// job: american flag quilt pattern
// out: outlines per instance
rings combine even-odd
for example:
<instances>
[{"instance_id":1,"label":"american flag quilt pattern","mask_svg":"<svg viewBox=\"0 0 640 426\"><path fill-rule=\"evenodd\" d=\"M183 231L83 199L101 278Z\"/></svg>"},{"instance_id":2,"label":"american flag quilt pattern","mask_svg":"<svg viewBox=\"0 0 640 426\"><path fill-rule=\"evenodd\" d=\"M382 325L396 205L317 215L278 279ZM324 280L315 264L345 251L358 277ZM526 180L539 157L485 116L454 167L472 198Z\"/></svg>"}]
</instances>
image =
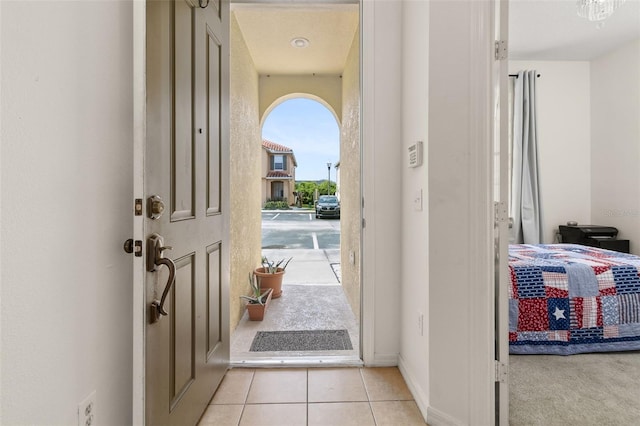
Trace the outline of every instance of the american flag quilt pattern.
<instances>
[{"instance_id":1,"label":"american flag quilt pattern","mask_svg":"<svg viewBox=\"0 0 640 426\"><path fill-rule=\"evenodd\" d=\"M640 257L629 254L572 244L534 245L522 245L509 246L510 285L509 290L509 340L511 353L524 354L528 353L569 355L577 353L631 350L640 350Z\"/></svg>"}]
</instances>

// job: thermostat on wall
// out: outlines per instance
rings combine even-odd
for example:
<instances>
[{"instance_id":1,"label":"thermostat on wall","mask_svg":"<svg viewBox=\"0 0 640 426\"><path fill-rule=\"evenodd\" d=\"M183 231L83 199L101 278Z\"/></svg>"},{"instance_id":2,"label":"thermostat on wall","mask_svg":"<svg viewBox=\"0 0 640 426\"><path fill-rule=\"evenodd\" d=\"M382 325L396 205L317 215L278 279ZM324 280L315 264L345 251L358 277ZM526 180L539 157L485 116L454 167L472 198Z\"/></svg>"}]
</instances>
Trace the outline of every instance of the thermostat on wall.
<instances>
[{"instance_id":1,"label":"thermostat on wall","mask_svg":"<svg viewBox=\"0 0 640 426\"><path fill-rule=\"evenodd\" d=\"M414 168L422 165L423 149L423 141L417 141L416 143L408 147L408 166Z\"/></svg>"}]
</instances>

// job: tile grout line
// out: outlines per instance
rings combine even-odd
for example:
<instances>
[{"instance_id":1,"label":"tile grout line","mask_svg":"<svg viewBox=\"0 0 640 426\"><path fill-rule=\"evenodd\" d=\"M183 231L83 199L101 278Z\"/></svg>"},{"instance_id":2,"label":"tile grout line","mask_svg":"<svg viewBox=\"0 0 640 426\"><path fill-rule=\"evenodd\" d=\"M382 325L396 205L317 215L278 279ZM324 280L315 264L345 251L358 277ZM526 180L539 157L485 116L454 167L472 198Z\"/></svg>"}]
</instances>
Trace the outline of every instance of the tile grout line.
<instances>
[{"instance_id":1,"label":"tile grout line","mask_svg":"<svg viewBox=\"0 0 640 426\"><path fill-rule=\"evenodd\" d=\"M240 419L239 417L237 426L239 426L242 420L246 407L249 393L250 393L253 383L255 376L256 369L253 369L250 382L245 396L241 412Z\"/></svg>"},{"instance_id":2,"label":"tile grout line","mask_svg":"<svg viewBox=\"0 0 640 426\"><path fill-rule=\"evenodd\" d=\"M378 424L373 408L371 404L371 399L367 385L365 380L364 377L363 370L364 372L364 366L363 368L359 368L360 375L367 397L367 403L368 403L371 414L374 421L374 426Z\"/></svg>"}]
</instances>

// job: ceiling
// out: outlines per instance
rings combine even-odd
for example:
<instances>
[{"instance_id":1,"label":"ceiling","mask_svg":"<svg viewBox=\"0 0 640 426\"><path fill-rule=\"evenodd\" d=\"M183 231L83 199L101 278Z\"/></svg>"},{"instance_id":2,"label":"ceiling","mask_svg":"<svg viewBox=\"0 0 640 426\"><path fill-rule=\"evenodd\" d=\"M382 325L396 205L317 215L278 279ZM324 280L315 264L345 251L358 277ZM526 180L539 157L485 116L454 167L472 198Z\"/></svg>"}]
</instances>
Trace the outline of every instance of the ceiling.
<instances>
[{"instance_id":1,"label":"ceiling","mask_svg":"<svg viewBox=\"0 0 640 426\"><path fill-rule=\"evenodd\" d=\"M232 5L235 15L259 74L326 75L340 75L357 29L359 17L357 2L343 4L341 0L326 0L322 5L314 2L318 0L290 0L286 3L275 3L271 0L254 0L260 3L248 3L252 0L236 0ZM509 0L509 55L510 59L545 60L590 60L600 56L623 43L640 38L640 0L628 0L601 26L578 16L576 12L576 0ZM291 45L291 40L297 37L303 37L310 41L307 48L296 48Z\"/></svg>"},{"instance_id":2,"label":"ceiling","mask_svg":"<svg viewBox=\"0 0 640 426\"><path fill-rule=\"evenodd\" d=\"M257 70L259 74L285 74L302 75L306 74L325 75L341 75L358 26L359 19L358 4L332 4L316 5L305 3L288 3L287 5L267 4L234 4L233 10ZM309 41L308 47L300 48L291 46L291 39L302 37Z\"/></svg>"},{"instance_id":3,"label":"ceiling","mask_svg":"<svg viewBox=\"0 0 640 426\"><path fill-rule=\"evenodd\" d=\"M577 15L576 0L509 0L509 58L514 59L541 60L590 60L600 56L621 44L640 38L640 0L626 0L604 23L600 28L595 22L591 22Z\"/></svg>"}]
</instances>

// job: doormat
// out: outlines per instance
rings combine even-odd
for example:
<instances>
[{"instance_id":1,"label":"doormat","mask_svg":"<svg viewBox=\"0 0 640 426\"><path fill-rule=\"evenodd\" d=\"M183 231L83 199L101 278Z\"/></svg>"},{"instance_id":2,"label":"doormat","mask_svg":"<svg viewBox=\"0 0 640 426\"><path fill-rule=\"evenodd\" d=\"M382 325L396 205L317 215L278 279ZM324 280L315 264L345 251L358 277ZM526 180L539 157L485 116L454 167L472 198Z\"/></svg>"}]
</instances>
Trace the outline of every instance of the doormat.
<instances>
[{"instance_id":1,"label":"doormat","mask_svg":"<svg viewBox=\"0 0 640 426\"><path fill-rule=\"evenodd\" d=\"M352 350L353 348L347 329L340 330L321 330L299 331L258 331L251 345L250 351L255 352L278 351L317 351L340 350Z\"/></svg>"}]
</instances>

